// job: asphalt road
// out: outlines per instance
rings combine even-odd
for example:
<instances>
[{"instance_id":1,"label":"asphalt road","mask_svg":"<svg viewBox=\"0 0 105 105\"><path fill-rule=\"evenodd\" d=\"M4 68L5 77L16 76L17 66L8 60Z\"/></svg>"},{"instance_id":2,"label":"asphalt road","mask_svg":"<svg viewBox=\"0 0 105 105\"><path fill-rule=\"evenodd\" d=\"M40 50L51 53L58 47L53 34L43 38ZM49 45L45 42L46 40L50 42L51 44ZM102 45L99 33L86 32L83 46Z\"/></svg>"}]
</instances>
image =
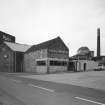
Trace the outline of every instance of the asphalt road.
<instances>
[{"instance_id":1,"label":"asphalt road","mask_svg":"<svg viewBox=\"0 0 105 105\"><path fill-rule=\"evenodd\" d=\"M7 93L9 97L14 97L13 100L15 100L21 104L19 105L105 105L105 91L93 89L91 88L87 88L78 86L63 84L51 82L44 81L32 79L19 77L18 75L5 74L5 73L0 75L0 89L1 89Z\"/></svg>"}]
</instances>

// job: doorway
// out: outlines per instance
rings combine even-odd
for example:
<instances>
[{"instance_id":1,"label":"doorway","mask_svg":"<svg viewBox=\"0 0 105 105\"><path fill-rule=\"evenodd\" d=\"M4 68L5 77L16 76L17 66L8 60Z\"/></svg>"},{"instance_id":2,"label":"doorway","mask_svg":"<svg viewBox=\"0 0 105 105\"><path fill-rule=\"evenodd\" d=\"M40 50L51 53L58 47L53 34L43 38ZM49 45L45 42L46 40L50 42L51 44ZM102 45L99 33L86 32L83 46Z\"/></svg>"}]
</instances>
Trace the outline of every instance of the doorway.
<instances>
[{"instance_id":1,"label":"doorway","mask_svg":"<svg viewBox=\"0 0 105 105\"><path fill-rule=\"evenodd\" d=\"M69 62L68 69L68 71L75 71L75 62Z\"/></svg>"},{"instance_id":2,"label":"doorway","mask_svg":"<svg viewBox=\"0 0 105 105\"><path fill-rule=\"evenodd\" d=\"M23 72L23 59L24 57L22 52L15 52L15 60L14 58L15 62L15 63L14 67L16 68L14 68L15 72Z\"/></svg>"},{"instance_id":3,"label":"doorway","mask_svg":"<svg viewBox=\"0 0 105 105\"><path fill-rule=\"evenodd\" d=\"M86 71L86 63L84 63L84 71Z\"/></svg>"}]
</instances>

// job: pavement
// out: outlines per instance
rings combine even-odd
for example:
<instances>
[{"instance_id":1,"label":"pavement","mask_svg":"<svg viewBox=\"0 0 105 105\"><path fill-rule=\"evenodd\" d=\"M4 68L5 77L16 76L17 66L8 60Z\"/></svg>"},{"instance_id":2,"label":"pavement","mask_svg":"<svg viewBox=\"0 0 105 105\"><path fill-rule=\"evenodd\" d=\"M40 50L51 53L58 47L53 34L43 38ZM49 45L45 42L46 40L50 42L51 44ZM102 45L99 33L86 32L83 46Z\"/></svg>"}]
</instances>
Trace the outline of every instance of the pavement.
<instances>
[{"instance_id":1,"label":"pavement","mask_svg":"<svg viewBox=\"0 0 105 105\"><path fill-rule=\"evenodd\" d=\"M12 104L5 104L8 105L105 105L105 91L103 88L102 90L102 86L104 86L105 75L105 71L95 72L97 71L94 71L90 72L86 72L68 73L52 74L46 75L48 74L42 75L27 74L25 73L21 74L17 73L1 73L0 76L0 90L1 92L4 96L4 98L7 97L7 102ZM98 88L93 87L92 83L93 83L95 82ZM99 84L101 84L101 88L100 87L99 89ZM96 81L101 81L100 83ZM2 95L1 99L3 97ZM6 102L6 100L3 101Z\"/></svg>"},{"instance_id":2,"label":"pavement","mask_svg":"<svg viewBox=\"0 0 105 105\"><path fill-rule=\"evenodd\" d=\"M47 85L45 88L45 82L40 81L32 81L34 80L29 79L25 79L19 78L21 79L14 77L8 77L0 76L0 89L1 89L6 92L9 97L10 95L9 99L10 98L12 97L12 101L11 99L10 103L13 103L14 99L17 103L11 104L10 105L17 105L18 102L18 105L97 105L93 103L89 103L84 101L82 101L81 100L74 98L73 92L72 94L69 94L63 90L63 92L59 91L51 91L51 89L48 89ZM58 84L57 86L53 86L56 84L48 83L46 84L49 86L53 85L52 86L53 88L55 87L59 90ZM39 84L37 85L36 86L36 82ZM9 105L10 104L8 103L5 105Z\"/></svg>"},{"instance_id":3,"label":"pavement","mask_svg":"<svg viewBox=\"0 0 105 105\"><path fill-rule=\"evenodd\" d=\"M34 79L46 81L56 82L57 83L70 84L78 86L88 87L89 88L93 88L101 90L105 90L105 71L90 71L88 72L83 72L67 73L54 74L36 75L30 75L32 74L28 75L25 75L21 76L21 77Z\"/></svg>"},{"instance_id":4,"label":"pavement","mask_svg":"<svg viewBox=\"0 0 105 105\"><path fill-rule=\"evenodd\" d=\"M0 87L0 105L21 105L19 101L15 99L15 97L10 95L2 89Z\"/></svg>"}]
</instances>

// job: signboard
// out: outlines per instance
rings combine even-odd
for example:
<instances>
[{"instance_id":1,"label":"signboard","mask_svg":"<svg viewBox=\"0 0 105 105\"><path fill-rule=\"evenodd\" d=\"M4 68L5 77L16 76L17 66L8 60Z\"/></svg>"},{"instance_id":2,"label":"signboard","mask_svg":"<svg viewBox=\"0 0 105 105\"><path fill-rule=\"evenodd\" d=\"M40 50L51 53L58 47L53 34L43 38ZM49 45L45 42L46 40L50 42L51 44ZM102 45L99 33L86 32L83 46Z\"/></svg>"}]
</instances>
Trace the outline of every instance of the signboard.
<instances>
[{"instance_id":1,"label":"signboard","mask_svg":"<svg viewBox=\"0 0 105 105\"><path fill-rule=\"evenodd\" d=\"M15 43L15 37L6 33L5 33L1 31L0 32L0 43L3 43L3 41L6 41Z\"/></svg>"}]
</instances>

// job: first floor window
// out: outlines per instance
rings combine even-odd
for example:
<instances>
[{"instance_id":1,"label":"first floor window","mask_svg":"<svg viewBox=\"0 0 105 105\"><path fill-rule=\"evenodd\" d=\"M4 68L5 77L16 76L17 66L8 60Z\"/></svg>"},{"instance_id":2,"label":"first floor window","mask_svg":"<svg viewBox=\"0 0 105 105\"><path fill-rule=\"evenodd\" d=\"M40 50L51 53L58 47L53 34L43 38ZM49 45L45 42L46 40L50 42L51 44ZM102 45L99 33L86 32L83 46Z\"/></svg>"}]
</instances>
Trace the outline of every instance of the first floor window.
<instances>
[{"instance_id":1,"label":"first floor window","mask_svg":"<svg viewBox=\"0 0 105 105\"><path fill-rule=\"evenodd\" d=\"M65 61L50 61L50 65L53 66L66 66L67 64L67 62Z\"/></svg>"},{"instance_id":2,"label":"first floor window","mask_svg":"<svg viewBox=\"0 0 105 105\"><path fill-rule=\"evenodd\" d=\"M46 63L45 61L37 61L37 65L39 66L43 66L47 64Z\"/></svg>"}]
</instances>

